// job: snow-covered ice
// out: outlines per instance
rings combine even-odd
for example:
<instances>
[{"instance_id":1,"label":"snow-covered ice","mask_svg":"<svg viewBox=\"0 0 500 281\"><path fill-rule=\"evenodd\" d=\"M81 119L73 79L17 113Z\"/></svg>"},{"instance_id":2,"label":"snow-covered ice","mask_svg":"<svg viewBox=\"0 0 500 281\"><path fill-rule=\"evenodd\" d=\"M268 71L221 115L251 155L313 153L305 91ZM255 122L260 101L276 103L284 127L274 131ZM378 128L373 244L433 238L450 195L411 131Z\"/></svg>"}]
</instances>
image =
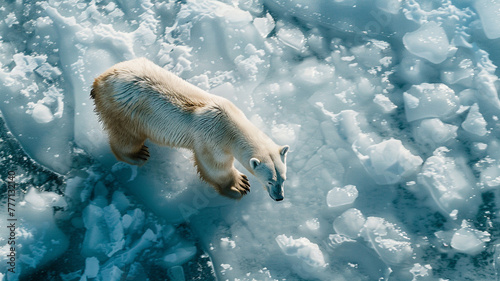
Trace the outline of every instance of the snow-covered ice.
<instances>
[{"instance_id":1,"label":"snow-covered ice","mask_svg":"<svg viewBox=\"0 0 500 281\"><path fill-rule=\"evenodd\" d=\"M500 0L386 0L366 1L250 0L124 1L98 0L4 1L0 10L0 191L0 280L318 280L495 280L499 277L500 134L499 64L500 58ZM260 128L279 144L290 144L284 202L272 202L254 177L249 176L253 191L238 202L224 198L198 179L190 151L149 145L152 156L146 165L138 167L115 161L89 96L93 79L114 63L143 56L201 88L231 100ZM16 200L16 230L11 232L7 225L9 197ZM14 198L8 194L8 171L14 171L17 191ZM15 252L15 272L9 272L11 256ZM15 251L8 242L15 236Z\"/></svg>"}]
</instances>

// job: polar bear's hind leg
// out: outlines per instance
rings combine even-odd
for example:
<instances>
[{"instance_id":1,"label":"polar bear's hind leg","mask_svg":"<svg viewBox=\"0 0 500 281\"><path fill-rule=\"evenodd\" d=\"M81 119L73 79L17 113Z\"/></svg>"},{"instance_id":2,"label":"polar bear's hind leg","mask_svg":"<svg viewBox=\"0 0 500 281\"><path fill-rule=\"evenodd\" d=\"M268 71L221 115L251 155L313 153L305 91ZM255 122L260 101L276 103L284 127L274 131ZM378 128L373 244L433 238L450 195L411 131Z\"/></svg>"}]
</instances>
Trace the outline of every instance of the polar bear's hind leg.
<instances>
[{"instance_id":1,"label":"polar bear's hind leg","mask_svg":"<svg viewBox=\"0 0 500 281\"><path fill-rule=\"evenodd\" d=\"M145 139L133 138L135 137L129 136L110 137L110 144L112 152L115 154L116 158L127 163L134 165L142 166L146 163L150 156L148 147L144 145Z\"/></svg>"}]
</instances>

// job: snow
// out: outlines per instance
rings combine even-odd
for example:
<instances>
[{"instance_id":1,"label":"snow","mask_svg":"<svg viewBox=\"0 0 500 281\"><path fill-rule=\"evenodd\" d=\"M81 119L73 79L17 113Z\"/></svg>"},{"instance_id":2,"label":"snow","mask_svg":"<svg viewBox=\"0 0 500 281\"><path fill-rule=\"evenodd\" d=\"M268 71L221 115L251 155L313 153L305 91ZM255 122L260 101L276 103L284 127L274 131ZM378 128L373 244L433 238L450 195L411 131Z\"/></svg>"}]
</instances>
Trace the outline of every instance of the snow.
<instances>
[{"instance_id":1,"label":"snow","mask_svg":"<svg viewBox=\"0 0 500 281\"><path fill-rule=\"evenodd\" d=\"M319 1L293 0L83 1L38 0L27 3L8 1L0 10L0 134L1 185L7 186L7 170L16 170L16 256L16 273L8 272L9 229L0 228L0 280L125 280L231 280L495 280L498 275L498 216L500 176L500 108L498 70L500 63L500 2L492 0L462 1L434 0ZM142 168L115 161L89 95L93 79L116 62L143 56L203 89L231 100L261 129L280 145L290 144L284 202L271 201L256 179L237 162L237 167L249 176L253 191L238 202L222 197L197 177L190 151L157 146L148 142L152 157ZM6 210L9 194L2 192L0 207ZM2 210L0 219L4 225L8 215Z\"/></svg>"}]
</instances>

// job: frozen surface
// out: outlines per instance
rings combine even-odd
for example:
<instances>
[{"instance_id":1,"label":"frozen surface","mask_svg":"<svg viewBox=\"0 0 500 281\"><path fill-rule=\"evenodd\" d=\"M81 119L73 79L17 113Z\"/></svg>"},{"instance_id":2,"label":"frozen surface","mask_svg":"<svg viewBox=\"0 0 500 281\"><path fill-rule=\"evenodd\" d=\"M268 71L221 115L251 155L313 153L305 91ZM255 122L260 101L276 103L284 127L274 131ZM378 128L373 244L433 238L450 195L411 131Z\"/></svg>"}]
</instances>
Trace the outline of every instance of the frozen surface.
<instances>
[{"instance_id":1,"label":"frozen surface","mask_svg":"<svg viewBox=\"0 0 500 281\"><path fill-rule=\"evenodd\" d=\"M0 220L6 221L8 170L17 171L16 216L22 223L16 231L16 273L8 273L8 230L0 227L0 280L134 280L340 280L496 280L499 275L498 215L500 178L500 100L498 95L500 55L499 1L489 0L465 1L432 0L320 1L298 0L255 0L121 1L52 0L48 1L6 1L0 10L0 94L1 124L0 153L2 194ZM116 162L94 112L89 93L94 78L116 62L144 56L203 89L232 100L254 123L279 144L290 144L285 201L274 203L248 172L253 191L239 202L224 198L198 179L190 151L160 147L148 142L152 157L142 168Z\"/></svg>"}]
</instances>

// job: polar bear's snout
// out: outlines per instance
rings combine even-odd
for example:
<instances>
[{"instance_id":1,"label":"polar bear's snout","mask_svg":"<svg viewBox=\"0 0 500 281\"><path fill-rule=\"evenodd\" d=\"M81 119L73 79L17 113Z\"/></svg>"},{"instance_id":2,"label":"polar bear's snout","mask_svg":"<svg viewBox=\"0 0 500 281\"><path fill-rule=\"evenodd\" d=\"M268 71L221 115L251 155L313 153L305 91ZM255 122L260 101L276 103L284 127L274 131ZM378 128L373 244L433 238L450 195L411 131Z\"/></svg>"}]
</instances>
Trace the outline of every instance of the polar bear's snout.
<instances>
[{"instance_id":1,"label":"polar bear's snout","mask_svg":"<svg viewBox=\"0 0 500 281\"><path fill-rule=\"evenodd\" d=\"M284 198L284 190L283 186L279 186L281 187L275 189L271 192L269 192L270 195L272 199L274 199L276 201L282 201Z\"/></svg>"},{"instance_id":2,"label":"polar bear's snout","mask_svg":"<svg viewBox=\"0 0 500 281\"><path fill-rule=\"evenodd\" d=\"M276 201L282 201L284 198L284 183L282 182L283 183L275 182L277 183L269 182L268 183L266 186L266 188L271 198Z\"/></svg>"}]
</instances>

